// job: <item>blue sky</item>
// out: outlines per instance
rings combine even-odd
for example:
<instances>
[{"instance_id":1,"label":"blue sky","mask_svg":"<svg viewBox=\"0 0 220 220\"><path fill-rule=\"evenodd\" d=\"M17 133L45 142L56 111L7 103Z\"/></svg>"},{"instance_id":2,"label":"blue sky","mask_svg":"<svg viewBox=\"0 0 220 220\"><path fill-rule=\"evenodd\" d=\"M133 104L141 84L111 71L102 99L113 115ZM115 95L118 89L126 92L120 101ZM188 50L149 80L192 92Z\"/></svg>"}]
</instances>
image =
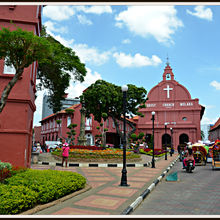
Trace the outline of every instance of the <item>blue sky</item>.
<instances>
[{"instance_id":1,"label":"blue sky","mask_svg":"<svg viewBox=\"0 0 220 220\"><path fill-rule=\"evenodd\" d=\"M207 108L206 109L201 124L207 124L214 123L220 116L220 104L219 100L220 90L220 5L193 5L158 5L141 4L117 5L94 5L75 5L56 3L57 5L50 4L43 8L42 22L47 28L47 32L66 46L71 47L85 64L88 72L84 83L73 83L73 79L67 91L70 97L76 97L80 95L85 88L98 79L102 79L120 86L126 84L133 84L137 86L142 86L148 91L162 80L162 75L166 64L167 54L176 80L187 88L193 99L199 98L199 103ZM34 125L40 125L42 106L42 96L45 91L37 92L38 97L36 101L37 110L34 115Z\"/></svg>"}]
</instances>

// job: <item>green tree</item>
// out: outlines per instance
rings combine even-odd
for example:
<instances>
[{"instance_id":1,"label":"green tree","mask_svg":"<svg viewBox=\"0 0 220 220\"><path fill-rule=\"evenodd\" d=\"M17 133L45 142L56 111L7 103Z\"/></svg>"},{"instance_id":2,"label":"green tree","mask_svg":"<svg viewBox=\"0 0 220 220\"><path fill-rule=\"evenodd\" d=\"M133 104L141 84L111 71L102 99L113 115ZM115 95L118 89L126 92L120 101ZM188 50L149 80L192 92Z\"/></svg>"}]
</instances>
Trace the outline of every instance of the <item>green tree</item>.
<instances>
[{"instance_id":1,"label":"green tree","mask_svg":"<svg viewBox=\"0 0 220 220\"><path fill-rule=\"evenodd\" d=\"M23 73L25 68L27 67L35 61L38 61L38 71L37 78L41 80L37 87L39 89L45 88L49 90L49 103L52 108L54 113L60 110L62 105L61 102L64 98L65 90L69 86L69 82L71 78L71 74L73 75L75 80L83 82L86 74L85 66L75 54L75 52L70 48L64 46L46 33L45 28L42 29L41 37L35 35L31 32L26 31L19 28L15 31L11 31L7 28L3 28L0 32L0 59L6 58L6 65L14 65L16 72L13 78L4 89L1 97L0 106L0 112L2 112L9 94L11 90Z\"/></svg>"},{"instance_id":2,"label":"green tree","mask_svg":"<svg viewBox=\"0 0 220 220\"><path fill-rule=\"evenodd\" d=\"M76 126L77 128L77 124L70 124L68 127L69 130L71 130L67 132L68 138L67 139L68 141L67 142L72 145L74 145L74 143L76 132L74 129Z\"/></svg>"},{"instance_id":3,"label":"green tree","mask_svg":"<svg viewBox=\"0 0 220 220\"><path fill-rule=\"evenodd\" d=\"M40 60L39 62L38 73L37 78L41 80L41 83L39 83L38 88L39 89L45 88L49 90L49 100L48 98L49 105L53 110L54 113L61 110L62 105L61 101L64 100L65 90L69 87L69 83L72 75L75 81L83 82L86 75L86 71L85 64L81 63L79 58L72 49L64 46L50 35L46 33L44 25L41 32L41 37L46 39L53 45L53 49L49 60Z\"/></svg>"},{"instance_id":4,"label":"green tree","mask_svg":"<svg viewBox=\"0 0 220 220\"><path fill-rule=\"evenodd\" d=\"M86 115L94 114L94 119L101 123L102 113L106 113L108 117L112 118L116 127L117 132L122 139L123 133L119 129L119 121L123 121L123 95L121 89L121 87L105 81L103 80L97 80L96 82L88 87L80 97L81 101L84 96L86 111ZM138 115L143 116L138 110L141 104L142 108L146 100L146 95L147 91L142 87L139 88L132 84L128 84L127 99L127 103L126 114L130 116ZM127 134L127 138L131 137L130 136L136 129L132 122L126 120L126 122L132 129Z\"/></svg>"},{"instance_id":5,"label":"green tree","mask_svg":"<svg viewBox=\"0 0 220 220\"><path fill-rule=\"evenodd\" d=\"M16 72L14 76L5 87L1 95L0 106L0 114L4 108L9 94L12 89L22 75L25 68L26 68L35 61L40 60L44 60L45 63L48 55L51 53L51 46L49 42L44 38L39 37L33 34L33 32L24 31L19 28L15 31L11 31L7 28L3 27L0 31L0 59L5 59L6 65L10 66L14 66Z\"/></svg>"}]
</instances>

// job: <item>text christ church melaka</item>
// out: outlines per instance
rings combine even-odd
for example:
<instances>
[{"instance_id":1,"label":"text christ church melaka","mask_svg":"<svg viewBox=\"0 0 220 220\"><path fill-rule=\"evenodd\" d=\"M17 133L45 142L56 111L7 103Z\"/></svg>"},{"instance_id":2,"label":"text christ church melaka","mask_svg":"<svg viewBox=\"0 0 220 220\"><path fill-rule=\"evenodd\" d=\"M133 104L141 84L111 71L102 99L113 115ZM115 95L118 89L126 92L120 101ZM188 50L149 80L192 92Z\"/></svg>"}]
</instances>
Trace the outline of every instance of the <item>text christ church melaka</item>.
<instances>
[{"instance_id":1,"label":"text christ church melaka","mask_svg":"<svg viewBox=\"0 0 220 220\"><path fill-rule=\"evenodd\" d=\"M152 116L151 114L154 110L155 114L154 129L154 145L156 149L160 149L165 146L165 142L170 147L171 139L171 132L170 127L173 131L173 146L176 150L179 144L183 145L185 143L189 141L193 143L201 139L200 121L204 113L205 108L199 104L199 98L191 99L191 96L189 92L184 86L180 84L174 79L174 75L170 66L168 61L167 65L164 70L163 76L163 80L150 90L148 94L148 99L146 102L146 108L138 110L145 116L143 118L139 116L137 124L138 132L144 132L149 139L152 134ZM165 123L167 123L167 128L165 134Z\"/></svg>"}]
</instances>

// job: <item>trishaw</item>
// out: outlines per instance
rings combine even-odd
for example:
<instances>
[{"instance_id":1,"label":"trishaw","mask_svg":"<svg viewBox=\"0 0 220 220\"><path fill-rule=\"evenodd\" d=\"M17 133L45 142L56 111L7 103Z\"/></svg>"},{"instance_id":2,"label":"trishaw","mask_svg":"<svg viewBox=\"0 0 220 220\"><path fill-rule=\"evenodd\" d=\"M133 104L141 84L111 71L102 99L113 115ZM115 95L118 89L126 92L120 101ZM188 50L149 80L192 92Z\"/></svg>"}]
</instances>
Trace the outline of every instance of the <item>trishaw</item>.
<instances>
[{"instance_id":1,"label":"trishaw","mask_svg":"<svg viewBox=\"0 0 220 220\"><path fill-rule=\"evenodd\" d=\"M209 148L211 149L209 151L211 158L212 156L212 170L214 170L216 168L220 168L220 140L216 140L213 146Z\"/></svg>"},{"instance_id":2,"label":"trishaw","mask_svg":"<svg viewBox=\"0 0 220 220\"><path fill-rule=\"evenodd\" d=\"M195 165L206 165L208 152L208 147L203 144L197 143L196 143L192 145L193 156L195 160Z\"/></svg>"}]
</instances>

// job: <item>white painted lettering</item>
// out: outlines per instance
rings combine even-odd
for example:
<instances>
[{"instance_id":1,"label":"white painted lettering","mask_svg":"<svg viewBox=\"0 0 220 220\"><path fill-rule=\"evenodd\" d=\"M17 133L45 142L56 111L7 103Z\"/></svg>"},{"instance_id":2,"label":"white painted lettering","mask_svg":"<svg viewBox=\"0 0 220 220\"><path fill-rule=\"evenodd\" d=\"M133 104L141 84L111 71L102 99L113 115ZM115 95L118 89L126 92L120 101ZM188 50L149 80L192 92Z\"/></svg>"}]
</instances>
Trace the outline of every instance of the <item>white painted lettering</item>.
<instances>
[{"instance_id":1,"label":"white painted lettering","mask_svg":"<svg viewBox=\"0 0 220 220\"><path fill-rule=\"evenodd\" d=\"M191 102L184 102L179 104L181 105L179 106L193 106L193 103Z\"/></svg>"},{"instance_id":2,"label":"white painted lettering","mask_svg":"<svg viewBox=\"0 0 220 220\"><path fill-rule=\"evenodd\" d=\"M146 104L146 107L155 107L157 105L155 104Z\"/></svg>"},{"instance_id":3,"label":"white painted lettering","mask_svg":"<svg viewBox=\"0 0 220 220\"><path fill-rule=\"evenodd\" d=\"M166 107L173 107L174 105L174 103L163 103L163 106Z\"/></svg>"}]
</instances>

